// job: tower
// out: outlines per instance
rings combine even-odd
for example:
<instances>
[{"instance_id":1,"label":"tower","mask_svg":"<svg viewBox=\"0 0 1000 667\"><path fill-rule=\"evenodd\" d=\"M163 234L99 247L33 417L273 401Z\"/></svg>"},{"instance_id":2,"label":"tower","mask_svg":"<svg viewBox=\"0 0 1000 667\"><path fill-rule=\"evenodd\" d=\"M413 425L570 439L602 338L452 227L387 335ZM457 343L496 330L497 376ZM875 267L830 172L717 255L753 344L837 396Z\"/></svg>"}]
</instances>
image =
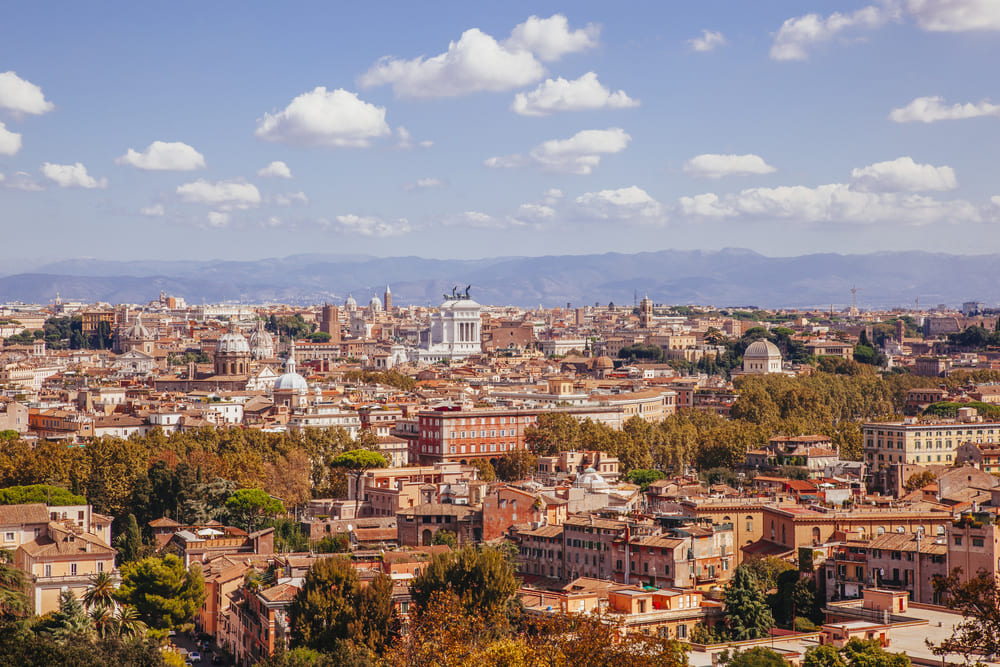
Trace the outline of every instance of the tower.
<instances>
[{"instance_id":1,"label":"tower","mask_svg":"<svg viewBox=\"0 0 1000 667\"><path fill-rule=\"evenodd\" d=\"M640 328L649 328L652 322L653 312L653 304L646 294L639 304Z\"/></svg>"},{"instance_id":2,"label":"tower","mask_svg":"<svg viewBox=\"0 0 1000 667\"><path fill-rule=\"evenodd\" d=\"M330 342L336 344L341 343L341 337L339 313L339 309L335 305L325 304L321 310L320 331L331 335Z\"/></svg>"},{"instance_id":3,"label":"tower","mask_svg":"<svg viewBox=\"0 0 1000 667\"><path fill-rule=\"evenodd\" d=\"M384 309L386 313L390 313L392 309L392 296L390 288L387 283L384 294L383 303Z\"/></svg>"}]
</instances>

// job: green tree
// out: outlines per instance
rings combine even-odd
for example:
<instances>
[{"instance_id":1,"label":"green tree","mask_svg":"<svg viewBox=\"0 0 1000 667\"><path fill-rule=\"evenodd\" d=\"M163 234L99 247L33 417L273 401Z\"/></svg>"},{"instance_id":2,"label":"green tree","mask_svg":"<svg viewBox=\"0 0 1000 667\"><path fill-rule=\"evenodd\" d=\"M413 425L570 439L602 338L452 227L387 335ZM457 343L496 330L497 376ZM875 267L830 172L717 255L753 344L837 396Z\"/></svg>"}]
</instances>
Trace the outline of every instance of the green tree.
<instances>
[{"instance_id":1,"label":"green tree","mask_svg":"<svg viewBox=\"0 0 1000 667\"><path fill-rule=\"evenodd\" d=\"M769 648L758 646L742 651L723 651L719 658L719 665L726 667L787 667L787 662L776 652Z\"/></svg>"},{"instance_id":2,"label":"green tree","mask_svg":"<svg viewBox=\"0 0 1000 667\"><path fill-rule=\"evenodd\" d=\"M386 575L378 575L367 587L362 587L357 572L345 557L332 557L317 561L307 572L302 588L296 595L289 609L293 646L326 651L346 643L362 646L379 655L396 634L397 623L392 602L392 582Z\"/></svg>"},{"instance_id":3,"label":"green tree","mask_svg":"<svg viewBox=\"0 0 1000 667\"><path fill-rule=\"evenodd\" d=\"M376 452L363 449L354 449L343 453L335 457L330 463L330 467L345 471L348 476L353 476L355 480L356 512L360 502L360 479L364 472L371 469L382 468L386 466L386 462L382 455Z\"/></svg>"},{"instance_id":4,"label":"green tree","mask_svg":"<svg viewBox=\"0 0 1000 667\"><path fill-rule=\"evenodd\" d=\"M526 479L537 468L537 458L531 451L518 449L505 452L495 463L494 468L499 479L510 482Z\"/></svg>"},{"instance_id":5,"label":"green tree","mask_svg":"<svg viewBox=\"0 0 1000 667\"><path fill-rule=\"evenodd\" d=\"M904 482L904 489L909 492L914 491L936 481L936 477L933 472L926 470L912 475Z\"/></svg>"},{"instance_id":6,"label":"green tree","mask_svg":"<svg viewBox=\"0 0 1000 667\"><path fill-rule=\"evenodd\" d=\"M803 667L846 667L845 663L836 649L830 645L820 645L807 650L803 659Z\"/></svg>"},{"instance_id":7,"label":"green tree","mask_svg":"<svg viewBox=\"0 0 1000 667\"><path fill-rule=\"evenodd\" d=\"M315 543L315 549L317 553L347 553L350 549L350 541L346 533L339 533L335 535L326 535Z\"/></svg>"},{"instance_id":8,"label":"green tree","mask_svg":"<svg viewBox=\"0 0 1000 667\"><path fill-rule=\"evenodd\" d=\"M27 594L27 578L26 573L12 565L9 561L9 553L5 551L0 551L0 621L9 621L32 615L32 607Z\"/></svg>"},{"instance_id":9,"label":"green tree","mask_svg":"<svg viewBox=\"0 0 1000 667\"><path fill-rule=\"evenodd\" d=\"M141 620L151 628L162 631L180 627L190 623L205 600L205 588L200 566L194 563L190 568L185 568L180 558L172 554L149 557L137 562L124 564L121 569L122 583L115 596L120 603L132 605L136 609Z\"/></svg>"},{"instance_id":10,"label":"green tree","mask_svg":"<svg viewBox=\"0 0 1000 667\"><path fill-rule=\"evenodd\" d=\"M666 477L665 473L661 471L653 469L633 469L626 474L625 479L631 483L639 485L643 494L647 491L651 483Z\"/></svg>"},{"instance_id":11,"label":"green tree","mask_svg":"<svg viewBox=\"0 0 1000 667\"><path fill-rule=\"evenodd\" d=\"M457 595L469 614L482 614L503 608L516 592L518 585L512 565L499 550L489 547L478 549L469 545L458 551L435 555L423 572L412 581L411 591L413 599L418 606L425 607L435 593L450 591Z\"/></svg>"},{"instance_id":12,"label":"green tree","mask_svg":"<svg viewBox=\"0 0 1000 667\"><path fill-rule=\"evenodd\" d=\"M114 602L114 596L116 588L114 580L109 572L104 571L95 574L91 576L90 584L84 594L82 599L87 608L108 608L113 606Z\"/></svg>"},{"instance_id":13,"label":"green tree","mask_svg":"<svg viewBox=\"0 0 1000 667\"><path fill-rule=\"evenodd\" d=\"M863 640L855 638L848 641L841 650L841 654L849 667L911 667L911 661L905 653L891 653L884 650L878 640Z\"/></svg>"},{"instance_id":14,"label":"green tree","mask_svg":"<svg viewBox=\"0 0 1000 667\"><path fill-rule=\"evenodd\" d=\"M494 468L488 459L476 459L472 459L469 463L471 466L477 469L477 478L482 481L487 482L491 482L496 480L497 476Z\"/></svg>"},{"instance_id":15,"label":"green tree","mask_svg":"<svg viewBox=\"0 0 1000 667\"><path fill-rule=\"evenodd\" d=\"M141 535L135 515L130 513L127 518L125 530L115 539L115 545L118 551L118 565L125 563L135 561L139 559L143 547Z\"/></svg>"},{"instance_id":16,"label":"green tree","mask_svg":"<svg viewBox=\"0 0 1000 667\"><path fill-rule=\"evenodd\" d=\"M774 619L763 592L751 571L741 565L736 571L724 594L724 600L731 638L738 641L764 637L774 625Z\"/></svg>"},{"instance_id":17,"label":"green tree","mask_svg":"<svg viewBox=\"0 0 1000 667\"><path fill-rule=\"evenodd\" d=\"M85 505L87 501L84 497L72 493L61 487L43 484L16 486L0 489L0 505L12 505L32 503L43 503L50 506Z\"/></svg>"},{"instance_id":18,"label":"green tree","mask_svg":"<svg viewBox=\"0 0 1000 667\"><path fill-rule=\"evenodd\" d=\"M256 488L239 489L227 499L225 505L239 526L249 532L253 532L257 530L264 520L285 511L281 501L271 497L264 490Z\"/></svg>"},{"instance_id":19,"label":"green tree","mask_svg":"<svg viewBox=\"0 0 1000 667\"><path fill-rule=\"evenodd\" d=\"M67 590L62 592L59 599L59 609L46 617L38 627L38 632L58 642L66 642L83 640L88 641L94 638L95 634L94 624L72 592Z\"/></svg>"},{"instance_id":20,"label":"green tree","mask_svg":"<svg viewBox=\"0 0 1000 667\"><path fill-rule=\"evenodd\" d=\"M432 540L432 545L446 545L453 549L457 549L457 537L454 532L446 530L441 530L436 532Z\"/></svg>"}]
</instances>

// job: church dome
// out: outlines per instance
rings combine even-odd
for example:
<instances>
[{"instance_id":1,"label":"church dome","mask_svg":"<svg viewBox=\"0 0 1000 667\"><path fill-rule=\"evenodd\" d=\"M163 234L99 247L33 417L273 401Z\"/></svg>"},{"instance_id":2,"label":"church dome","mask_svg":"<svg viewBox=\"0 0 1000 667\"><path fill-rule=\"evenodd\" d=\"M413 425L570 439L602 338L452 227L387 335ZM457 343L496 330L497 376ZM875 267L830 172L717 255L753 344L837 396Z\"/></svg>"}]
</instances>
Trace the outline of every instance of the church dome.
<instances>
[{"instance_id":1,"label":"church dome","mask_svg":"<svg viewBox=\"0 0 1000 667\"><path fill-rule=\"evenodd\" d=\"M373 295L369 303L369 309L376 311L383 311L383 306L382 302L377 295Z\"/></svg>"},{"instance_id":2,"label":"church dome","mask_svg":"<svg viewBox=\"0 0 1000 667\"><path fill-rule=\"evenodd\" d=\"M250 354L250 347L246 338L239 332L235 320L231 320L227 333L220 337L216 345L215 350L216 354Z\"/></svg>"},{"instance_id":3,"label":"church dome","mask_svg":"<svg viewBox=\"0 0 1000 667\"><path fill-rule=\"evenodd\" d=\"M771 359L775 358L780 359L781 355L780 351L776 345L769 341L765 340L758 340L749 345L744 354L744 358L752 358Z\"/></svg>"},{"instance_id":4,"label":"church dome","mask_svg":"<svg viewBox=\"0 0 1000 667\"><path fill-rule=\"evenodd\" d=\"M136 315L136 319L132 326L127 329L124 334L124 337L128 340L140 341L153 339L154 335L141 323L141 313Z\"/></svg>"},{"instance_id":5,"label":"church dome","mask_svg":"<svg viewBox=\"0 0 1000 667\"><path fill-rule=\"evenodd\" d=\"M262 319L260 320L255 331L250 335L249 344L254 357L258 359L269 358L274 357L274 343L272 335L264 328Z\"/></svg>"},{"instance_id":6,"label":"church dome","mask_svg":"<svg viewBox=\"0 0 1000 667\"><path fill-rule=\"evenodd\" d=\"M355 310L357 307L357 302L350 293L345 302L345 308L348 310Z\"/></svg>"},{"instance_id":7,"label":"church dome","mask_svg":"<svg viewBox=\"0 0 1000 667\"><path fill-rule=\"evenodd\" d=\"M594 366L595 370L612 370L614 367L614 362L610 357L602 355L596 358L594 362Z\"/></svg>"},{"instance_id":8,"label":"church dome","mask_svg":"<svg viewBox=\"0 0 1000 667\"><path fill-rule=\"evenodd\" d=\"M592 467L588 467L580 477L576 480L576 486L580 488L585 488L593 492L607 491L611 488L607 481Z\"/></svg>"},{"instance_id":9,"label":"church dome","mask_svg":"<svg viewBox=\"0 0 1000 667\"><path fill-rule=\"evenodd\" d=\"M291 391L303 394L307 392L308 388L308 384L304 377L297 373L296 369L294 341L292 341L288 359L285 363L285 373L278 377L273 387L274 391Z\"/></svg>"}]
</instances>

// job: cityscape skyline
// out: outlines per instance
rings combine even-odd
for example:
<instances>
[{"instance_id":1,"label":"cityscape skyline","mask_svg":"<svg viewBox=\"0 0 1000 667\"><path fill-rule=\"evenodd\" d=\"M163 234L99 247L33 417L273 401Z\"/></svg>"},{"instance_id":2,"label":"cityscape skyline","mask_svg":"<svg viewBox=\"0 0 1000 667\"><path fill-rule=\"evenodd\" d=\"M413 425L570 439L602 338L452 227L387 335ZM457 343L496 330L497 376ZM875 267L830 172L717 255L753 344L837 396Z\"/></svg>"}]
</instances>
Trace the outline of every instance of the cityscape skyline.
<instances>
[{"instance_id":1,"label":"cityscape skyline","mask_svg":"<svg viewBox=\"0 0 1000 667\"><path fill-rule=\"evenodd\" d=\"M458 4L432 10L395 4L391 10L308 5L296 12L261 6L239 16L220 6L198 7L198 22L188 12L144 7L64 8L57 18L39 6L16 7L8 15L12 29L0 47L0 186L7 261L29 257L256 259L313 251L454 258L743 247L773 257L811 253L918 249L977 254L997 238L1000 198L989 157L1000 147L991 63L1000 55L1000 11L988 2L773 3L747 8L635 6L617 14L598 3L505 4L488 12ZM49 49L31 49L43 35Z\"/></svg>"}]
</instances>

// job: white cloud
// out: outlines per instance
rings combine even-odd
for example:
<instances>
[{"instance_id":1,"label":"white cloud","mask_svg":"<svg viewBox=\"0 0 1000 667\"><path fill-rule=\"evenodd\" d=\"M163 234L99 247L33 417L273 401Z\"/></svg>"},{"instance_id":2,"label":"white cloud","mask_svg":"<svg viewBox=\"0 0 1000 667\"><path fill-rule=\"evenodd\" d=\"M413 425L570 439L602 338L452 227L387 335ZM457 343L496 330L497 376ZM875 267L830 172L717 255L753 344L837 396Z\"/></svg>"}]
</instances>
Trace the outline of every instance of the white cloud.
<instances>
[{"instance_id":1,"label":"white cloud","mask_svg":"<svg viewBox=\"0 0 1000 667\"><path fill-rule=\"evenodd\" d=\"M228 181L210 182L199 178L199 180L179 186L176 191L183 201L219 207L228 210L235 208L247 208L259 205L261 201L260 191L254 185L240 181Z\"/></svg>"},{"instance_id":2,"label":"white cloud","mask_svg":"<svg viewBox=\"0 0 1000 667\"><path fill-rule=\"evenodd\" d=\"M808 48L813 45L831 40L846 30L858 28L871 29L879 27L891 17L887 11L874 6L868 6L849 14L833 13L826 18L814 13L786 20L777 32L770 51L770 57L775 60L804 60L808 58Z\"/></svg>"},{"instance_id":3,"label":"white cloud","mask_svg":"<svg viewBox=\"0 0 1000 667\"><path fill-rule=\"evenodd\" d=\"M302 145L333 147L368 147L373 139L390 135L391 131L385 120L385 108L365 102L354 93L341 89L329 91L324 87L317 87L312 91L299 95L283 110L274 114L266 114L258 123L255 133L256 138L266 141Z\"/></svg>"},{"instance_id":4,"label":"white cloud","mask_svg":"<svg viewBox=\"0 0 1000 667\"><path fill-rule=\"evenodd\" d=\"M210 211L207 215L207 219L210 226L218 228L225 227L230 222L230 214L226 212L216 211Z\"/></svg>"},{"instance_id":5,"label":"white cloud","mask_svg":"<svg viewBox=\"0 0 1000 667\"><path fill-rule=\"evenodd\" d=\"M620 128L610 128L606 130L584 130L568 139L546 141L532 149L526 157L519 154L489 158L484 163L487 167L499 168L523 166L531 163L545 170L584 175L589 174L599 165L602 155L622 152L632 138Z\"/></svg>"},{"instance_id":6,"label":"white cloud","mask_svg":"<svg viewBox=\"0 0 1000 667\"><path fill-rule=\"evenodd\" d=\"M423 56L408 60L386 56L374 64L358 81L363 88L390 84L397 97L420 98L451 97L483 91L504 91L529 85L541 79L546 73L541 61L557 60L564 55L596 47L600 28L592 24L578 30L570 30L565 16L557 14L546 20L533 16L513 29L510 38L502 42L476 28L467 29L457 41L451 42L445 52L428 58Z\"/></svg>"},{"instance_id":7,"label":"white cloud","mask_svg":"<svg viewBox=\"0 0 1000 667\"><path fill-rule=\"evenodd\" d=\"M42 185L37 182L31 175L23 171L17 171L11 179L0 178L2 187L8 189L26 191L40 191L44 189Z\"/></svg>"},{"instance_id":8,"label":"white cloud","mask_svg":"<svg viewBox=\"0 0 1000 667\"><path fill-rule=\"evenodd\" d=\"M564 193L559 189L553 188L546 190L543 194L543 201L550 206L554 206L560 202L564 197Z\"/></svg>"},{"instance_id":9,"label":"white cloud","mask_svg":"<svg viewBox=\"0 0 1000 667\"><path fill-rule=\"evenodd\" d=\"M360 78L360 85L364 88L391 84L396 97L421 98L450 97L481 91L502 91L525 86L539 80L544 75L544 68L530 51L509 51L491 36L474 28L465 31L457 42L451 42L446 52L430 58L419 57L412 60L395 59L387 56L381 59Z\"/></svg>"},{"instance_id":10,"label":"white cloud","mask_svg":"<svg viewBox=\"0 0 1000 667\"><path fill-rule=\"evenodd\" d=\"M719 46L725 46L728 42L722 33L718 31L711 31L704 29L701 36L687 41L689 45L694 51L701 52L708 52L713 50Z\"/></svg>"},{"instance_id":11,"label":"white cloud","mask_svg":"<svg viewBox=\"0 0 1000 667\"><path fill-rule=\"evenodd\" d=\"M766 163L764 159L754 154L737 155L703 154L694 157L687 161L683 168L684 172L694 177L713 178L719 178L732 175L767 174L777 172L776 168Z\"/></svg>"},{"instance_id":12,"label":"white cloud","mask_svg":"<svg viewBox=\"0 0 1000 667\"><path fill-rule=\"evenodd\" d=\"M288 179L292 178L292 174L287 164L282 161L273 161L266 166L260 169L256 172L259 177L271 177Z\"/></svg>"},{"instance_id":13,"label":"white cloud","mask_svg":"<svg viewBox=\"0 0 1000 667\"><path fill-rule=\"evenodd\" d=\"M946 106L944 98L939 96L918 97L904 107L895 109L889 114L889 119L897 123L912 122L921 122L928 123L944 120L958 120L989 116L1000 117L1000 105L993 104L987 100L982 101L977 104L969 103Z\"/></svg>"},{"instance_id":14,"label":"white cloud","mask_svg":"<svg viewBox=\"0 0 1000 667\"><path fill-rule=\"evenodd\" d=\"M7 130L4 123L0 121L0 155L14 155L19 151L22 146L21 134Z\"/></svg>"},{"instance_id":15,"label":"white cloud","mask_svg":"<svg viewBox=\"0 0 1000 667\"><path fill-rule=\"evenodd\" d=\"M396 127L396 132L398 140L395 148L407 150L416 147L426 148L433 146L433 141L427 140L415 142L410 132L403 126Z\"/></svg>"},{"instance_id":16,"label":"white cloud","mask_svg":"<svg viewBox=\"0 0 1000 667\"><path fill-rule=\"evenodd\" d=\"M0 108L5 108L18 113L37 115L50 111L55 107L52 103L46 100L40 87L26 80L22 79L13 71L0 73Z\"/></svg>"},{"instance_id":17,"label":"white cloud","mask_svg":"<svg viewBox=\"0 0 1000 667\"><path fill-rule=\"evenodd\" d=\"M576 198L575 203L587 216L605 220L616 220L646 223L662 223L667 220L661 204L636 185L619 189L585 193Z\"/></svg>"},{"instance_id":18,"label":"white cloud","mask_svg":"<svg viewBox=\"0 0 1000 667\"><path fill-rule=\"evenodd\" d=\"M161 217L165 215L165 210L162 203L158 203L140 208L140 215L148 217Z\"/></svg>"},{"instance_id":19,"label":"white cloud","mask_svg":"<svg viewBox=\"0 0 1000 667\"><path fill-rule=\"evenodd\" d=\"M898 192L945 191L954 189L958 186L954 170L948 166L937 167L929 164L917 164L911 157L905 156L895 160L876 163L862 168L853 169L851 175L851 187L856 190L866 192Z\"/></svg>"},{"instance_id":20,"label":"white cloud","mask_svg":"<svg viewBox=\"0 0 1000 667\"><path fill-rule=\"evenodd\" d=\"M546 223L551 223L557 219L558 214L555 208L543 204L527 203L521 205L510 219L511 226L535 225L539 226Z\"/></svg>"},{"instance_id":21,"label":"white cloud","mask_svg":"<svg viewBox=\"0 0 1000 667\"><path fill-rule=\"evenodd\" d=\"M913 16L920 28L927 31L954 32L988 30L1000 30L1000 5L994 0L906 0L906 8L909 14Z\"/></svg>"},{"instance_id":22,"label":"white cloud","mask_svg":"<svg viewBox=\"0 0 1000 667\"><path fill-rule=\"evenodd\" d=\"M971 203L960 200L943 201L917 194L862 192L847 184L834 183L815 187L791 186L746 189L738 193L719 196L713 193L681 198L678 209L686 216L708 218L734 217L757 220L785 220L797 223L828 222L866 224L903 224L918 225L942 222L977 222L983 219L980 210Z\"/></svg>"},{"instance_id":23,"label":"white cloud","mask_svg":"<svg viewBox=\"0 0 1000 667\"><path fill-rule=\"evenodd\" d=\"M304 205L308 205L309 201L307 196L303 191L283 194L278 194L273 197L273 202L277 205L281 206Z\"/></svg>"},{"instance_id":24,"label":"white cloud","mask_svg":"<svg viewBox=\"0 0 1000 667\"><path fill-rule=\"evenodd\" d=\"M442 179L431 177L419 178L415 182L406 184L403 188L407 191L429 189L441 189L447 187L447 185Z\"/></svg>"},{"instance_id":25,"label":"white cloud","mask_svg":"<svg viewBox=\"0 0 1000 667\"><path fill-rule=\"evenodd\" d=\"M622 90L612 92L601 84L595 72L588 72L578 79L570 81L563 78L549 79L540 84L534 91L517 93L510 109L519 115L532 116L545 116L556 112L604 109L618 109L635 107L639 105L638 101L631 98Z\"/></svg>"},{"instance_id":26,"label":"white cloud","mask_svg":"<svg viewBox=\"0 0 1000 667\"><path fill-rule=\"evenodd\" d=\"M106 178L95 179L88 174L84 165L78 162L72 165L61 165L45 162L41 169L43 175L57 184L61 187L76 187L88 189L101 189L106 188L108 183Z\"/></svg>"},{"instance_id":27,"label":"white cloud","mask_svg":"<svg viewBox=\"0 0 1000 667\"><path fill-rule=\"evenodd\" d=\"M191 146L182 142L170 142L154 141L141 153L129 148L126 155L120 157L115 160L116 164L130 165L139 169L149 171L188 171L206 167L204 156Z\"/></svg>"},{"instance_id":28,"label":"white cloud","mask_svg":"<svg viewBox=\"0 0 1000 667\"><path fill-rule=\"evenodd\" d=\"M566 16L560 14L556 14L549 18L543 19L533 15L524 22L515 27L505 45L508 49L534 52L543 61L555 61L565 55L591 49L597 47L600 27L594 24L589 24L582 29L570 30Z\"/></svg>"},{"instance_id":29,"label":"white cloud","mask_svg":"<svg viewBox=\"0 0 1000 667\"><path fill-rule=\"evenodd\" d=\"M281 219L276 216L270 216L267 220L262 223L262 226L269 227L279 227L282 223Z\"/></svg>"},{"instance_id":30,"label":"white cloud","mask_svg":"<svg viewBox=\"0 0 1000 667\"><path fill-rule=\"evenodd\" d=\"M412 231L408 220L404 218L389 221L373 216L360 216L352 214L336 216L335 222L330 225L338 231L357 234L369 237L385 237L401 235Z\"/></svg>"}]
</instances>

